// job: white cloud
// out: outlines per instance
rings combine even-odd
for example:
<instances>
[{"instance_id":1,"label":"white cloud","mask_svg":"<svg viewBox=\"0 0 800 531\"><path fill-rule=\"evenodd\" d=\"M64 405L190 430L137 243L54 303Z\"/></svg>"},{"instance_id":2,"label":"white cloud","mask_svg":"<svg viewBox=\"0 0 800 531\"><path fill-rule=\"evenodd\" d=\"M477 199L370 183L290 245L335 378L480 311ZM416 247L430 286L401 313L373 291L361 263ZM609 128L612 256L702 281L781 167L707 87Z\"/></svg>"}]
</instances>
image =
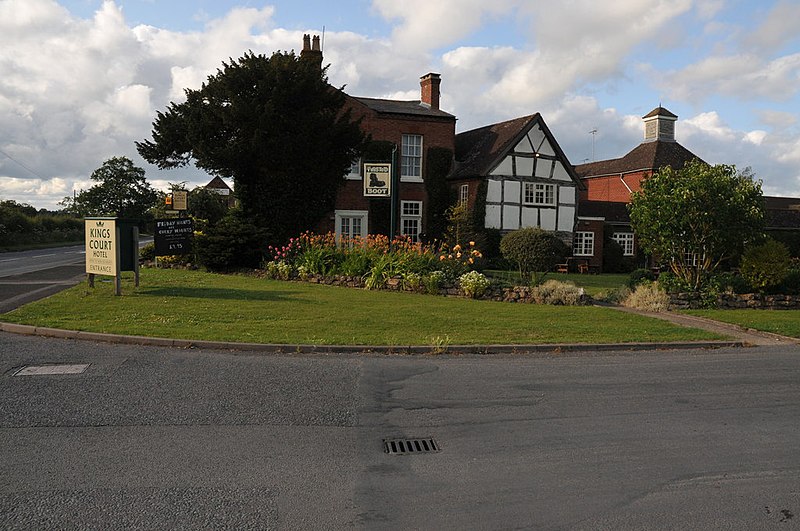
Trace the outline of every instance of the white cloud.
<instances>
[{"instance_id":1,"label":"white cloud","mask_svg":"<svg viewBox=\"0 0 800 531\"><path fill-rule=\"evenodd\" d=\"M380 15L389 20L401 19L402 23L394 29L392 39L397 47L412 52L429 51L455 42L477 29L489 18L508 14L517 5L523 3L516 0L496 0L489 2L482 0L438 0L434 2L427 0L407 0L400 2L393 0L373 0L373 7Z\"/></svg>"},{"instance_id":2,"label":"white cloud","mask_svg":"<svg viewBox=\"0 0 800 531\"><path fill-rule=\"evenodd\" d=\"M784 0L776 3L772 8L758 27L744 39L744 45L748 47L755 47L768 50L777 49L798 38L797 23L800 18L800 3Z\"/></svg>"},{"instance_id":3,"label":"white cloud","mask_svg":"<svg viewBox=\"0 0 800 531\"><path fill-rule=\"evenodd\" d=\"M326 31L324 54L331 83L359 96L419 99L419 76L431 71L442 73L442 108L458 116L458 131L540 111L573 164L592 157L592 134L595 129L595 160L622 156L642 140L641 102L608 106L607 88L617 86L646 96L654 87L671 102L694 104L693 115L677 123L678 140L705 160L753 166L777 190L799 190L800 146L796 112L784 102L797 97L800 78L800 54L781 46L795 38L791 24L798 6L793 2L779 2L766 12L755 31L748 32L724 15L732 9L725 0L656 0L649 2L578 0L547 2L543 0L442 0L438 2L373 0L375 13L396 24L391 35L366 36L346 31ZM182 101L184 88L197 88L228 59L239 57L247 50L268 54L278 50L300 50L304 31L275 28L273 7L233 9L219 19L206 18L203 30L182 32L142 25L131 28L117 2L106 0L90 19L74 17L54 0L1 0L0 13L0 149L29 168L0 155L0 195L50 208L71 190L89 187L88 175L111 156L126 155L145 168L154 187L189 179L190 185L205 184L211 178L194 168L159 172L139 159L133 141L148 138L156 110L164 110L170 101ZM721 109L707 110L705 101L722 96L755 103L752 114L759 122L741 126ZM513 46L476 46L469 38L488 24L502 23L518 40ZM655 61L637 70L632 61L643 61L642 50L659 49L662 53L677 47L681 57L663 65ZM698 21L695 34L685 26Z\"/></svg>"}]
</instances>

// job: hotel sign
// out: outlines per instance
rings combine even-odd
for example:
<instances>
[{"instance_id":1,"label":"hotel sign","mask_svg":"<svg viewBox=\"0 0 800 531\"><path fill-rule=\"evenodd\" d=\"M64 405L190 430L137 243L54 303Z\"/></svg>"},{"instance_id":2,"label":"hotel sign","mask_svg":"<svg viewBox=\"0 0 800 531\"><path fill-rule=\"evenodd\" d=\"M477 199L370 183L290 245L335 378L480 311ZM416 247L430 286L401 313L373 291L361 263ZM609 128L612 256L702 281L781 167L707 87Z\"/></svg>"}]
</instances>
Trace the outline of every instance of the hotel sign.
<instances>
[{"instance_id":1,"label":"hotel sign","mask_svg":"<svg viewBox=\"0 0 800 531\"><path fill-rule=\"evenodd\" d=\"M391 197L391 186L392 164L388 163L364 163L364 176L363 180L364 186L364 197Z\"/></svg>"},{"instance_id":2,"label":"hotel sign","mask_svg":"<svg viewBox=\"0 0 800 531\"><path fill-rule=\"evenodd\" d=\"M85 219L85 259L86 273L93 274L116 276L119 272L118 265L119 251L117 243L116 219Z\"/></svg>"}]
</instances>

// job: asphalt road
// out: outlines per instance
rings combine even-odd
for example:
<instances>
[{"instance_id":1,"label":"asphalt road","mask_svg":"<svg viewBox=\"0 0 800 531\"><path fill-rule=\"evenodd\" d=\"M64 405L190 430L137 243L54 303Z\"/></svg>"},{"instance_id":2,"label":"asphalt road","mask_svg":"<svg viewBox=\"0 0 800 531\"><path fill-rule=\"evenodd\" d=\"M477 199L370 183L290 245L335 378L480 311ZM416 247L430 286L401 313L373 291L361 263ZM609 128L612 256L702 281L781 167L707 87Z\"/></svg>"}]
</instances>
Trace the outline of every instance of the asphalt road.
<instances>
[{"instance_id":1,"label":"asphalt road","mask_svg":"<svg viewBox=\"0 0 800 531\"><path fill-rule=\"evenodd\" d=\"M46 297L78 283L85 278L85 247L82 245L15 252L0 253L0 314L10 311L24 304ZM140 246L152 241L152 237L143 237L140 241Z\"/></svg>"},{"instance_id":2,"label":"asphalt road","mask_svg":"<svg viewBox=\"0 0 800 531\"><path fill-rule=\"evenodd\" d=\"M84 276L84 245L16 252L0 253L0 313L8 312L24 304L53 294L79 282Z\"/></svg>"},{"instance_id":3,"label":"asphalt road","mask_svg":"<svg viewBox=\"0 0 800 531\"><path fill-rule=\"evenodd\" d=\"M0 529L94 528L181 529L205 527L261 529L790 529L800 523L800 350L789 347L514 357L253 356L228 352L98 344L0 333ZM384 437L434 438L440 452L390 456L382 450ZM51 363L90 364L83 374L56 376L13 376L23 366Z\"/></svg>"}]
</instances>

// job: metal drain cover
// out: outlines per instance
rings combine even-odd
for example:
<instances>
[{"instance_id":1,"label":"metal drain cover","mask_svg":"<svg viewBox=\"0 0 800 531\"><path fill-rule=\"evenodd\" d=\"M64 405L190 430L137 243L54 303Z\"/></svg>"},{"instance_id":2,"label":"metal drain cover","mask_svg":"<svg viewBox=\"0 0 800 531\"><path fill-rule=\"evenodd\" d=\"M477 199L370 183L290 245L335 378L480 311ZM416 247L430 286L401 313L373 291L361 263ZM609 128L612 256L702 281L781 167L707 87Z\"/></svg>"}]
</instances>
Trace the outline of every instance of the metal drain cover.
<instances>
[{"instance_id":1,"label":"metal drain cover","mask_svg":"<svg viewBox=\"0 0 800 531\"><path fill-rule=\"evenodd\" d=\"M51 365L29 366L25 367L14 374L14 376L32 376L81 374L89 367L89 364L60 364L58 365Z\"/></svg>"},{"instance_id":2,"label":"metal drain cover","mask_svg":"<svg viewBox=\"0 0 800 531\"><path fill-rule=\"evenodd\" d=\"M409 439L404 438L400 439L383 439L384 449L385 453L397 455L407 454L430 453L439 452L440 448L433 438L421 438Z\"/></svg>"}]
</instances>

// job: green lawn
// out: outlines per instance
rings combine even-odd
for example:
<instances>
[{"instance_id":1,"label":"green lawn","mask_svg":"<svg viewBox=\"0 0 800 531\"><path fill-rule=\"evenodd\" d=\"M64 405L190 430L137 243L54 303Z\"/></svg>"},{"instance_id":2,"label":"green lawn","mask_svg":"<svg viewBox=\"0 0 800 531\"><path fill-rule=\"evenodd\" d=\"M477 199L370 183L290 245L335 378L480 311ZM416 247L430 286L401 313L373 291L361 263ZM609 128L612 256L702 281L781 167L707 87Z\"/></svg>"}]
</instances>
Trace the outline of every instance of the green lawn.
<instances>
[{"instance_id":1,"label":"green lawn","mask_svg":"<svg viewBox=\"0 0 800 531\"><path fill-rule=\"evenodd\" d=\"M738 309L734 310L688 310L682 313L699 316L758 330L796 338L800 338L800 310L768 310L746 309Z\"/></svg>"},{"instance_id":2,"label":"green lawn","mask_svg":"<svg viewBox=\"0 0 800 531\"><path fill-rule=\"evenodd\" d=\"M220 275L189 271L143 269L140 288L134 288L131 278L123 278L123 296L115 297L111 282L98 282L93 290L84 283L53 296L0 316L1 321L74 330L188 339L297 344L360 344L393 345L597 343L711 340L721 337L703 331L678 327L664 321L623 313L608 308L525 305L380 291L370 291L293 282L282 282L235 275Z\"/></svg>"}]
</instances>

